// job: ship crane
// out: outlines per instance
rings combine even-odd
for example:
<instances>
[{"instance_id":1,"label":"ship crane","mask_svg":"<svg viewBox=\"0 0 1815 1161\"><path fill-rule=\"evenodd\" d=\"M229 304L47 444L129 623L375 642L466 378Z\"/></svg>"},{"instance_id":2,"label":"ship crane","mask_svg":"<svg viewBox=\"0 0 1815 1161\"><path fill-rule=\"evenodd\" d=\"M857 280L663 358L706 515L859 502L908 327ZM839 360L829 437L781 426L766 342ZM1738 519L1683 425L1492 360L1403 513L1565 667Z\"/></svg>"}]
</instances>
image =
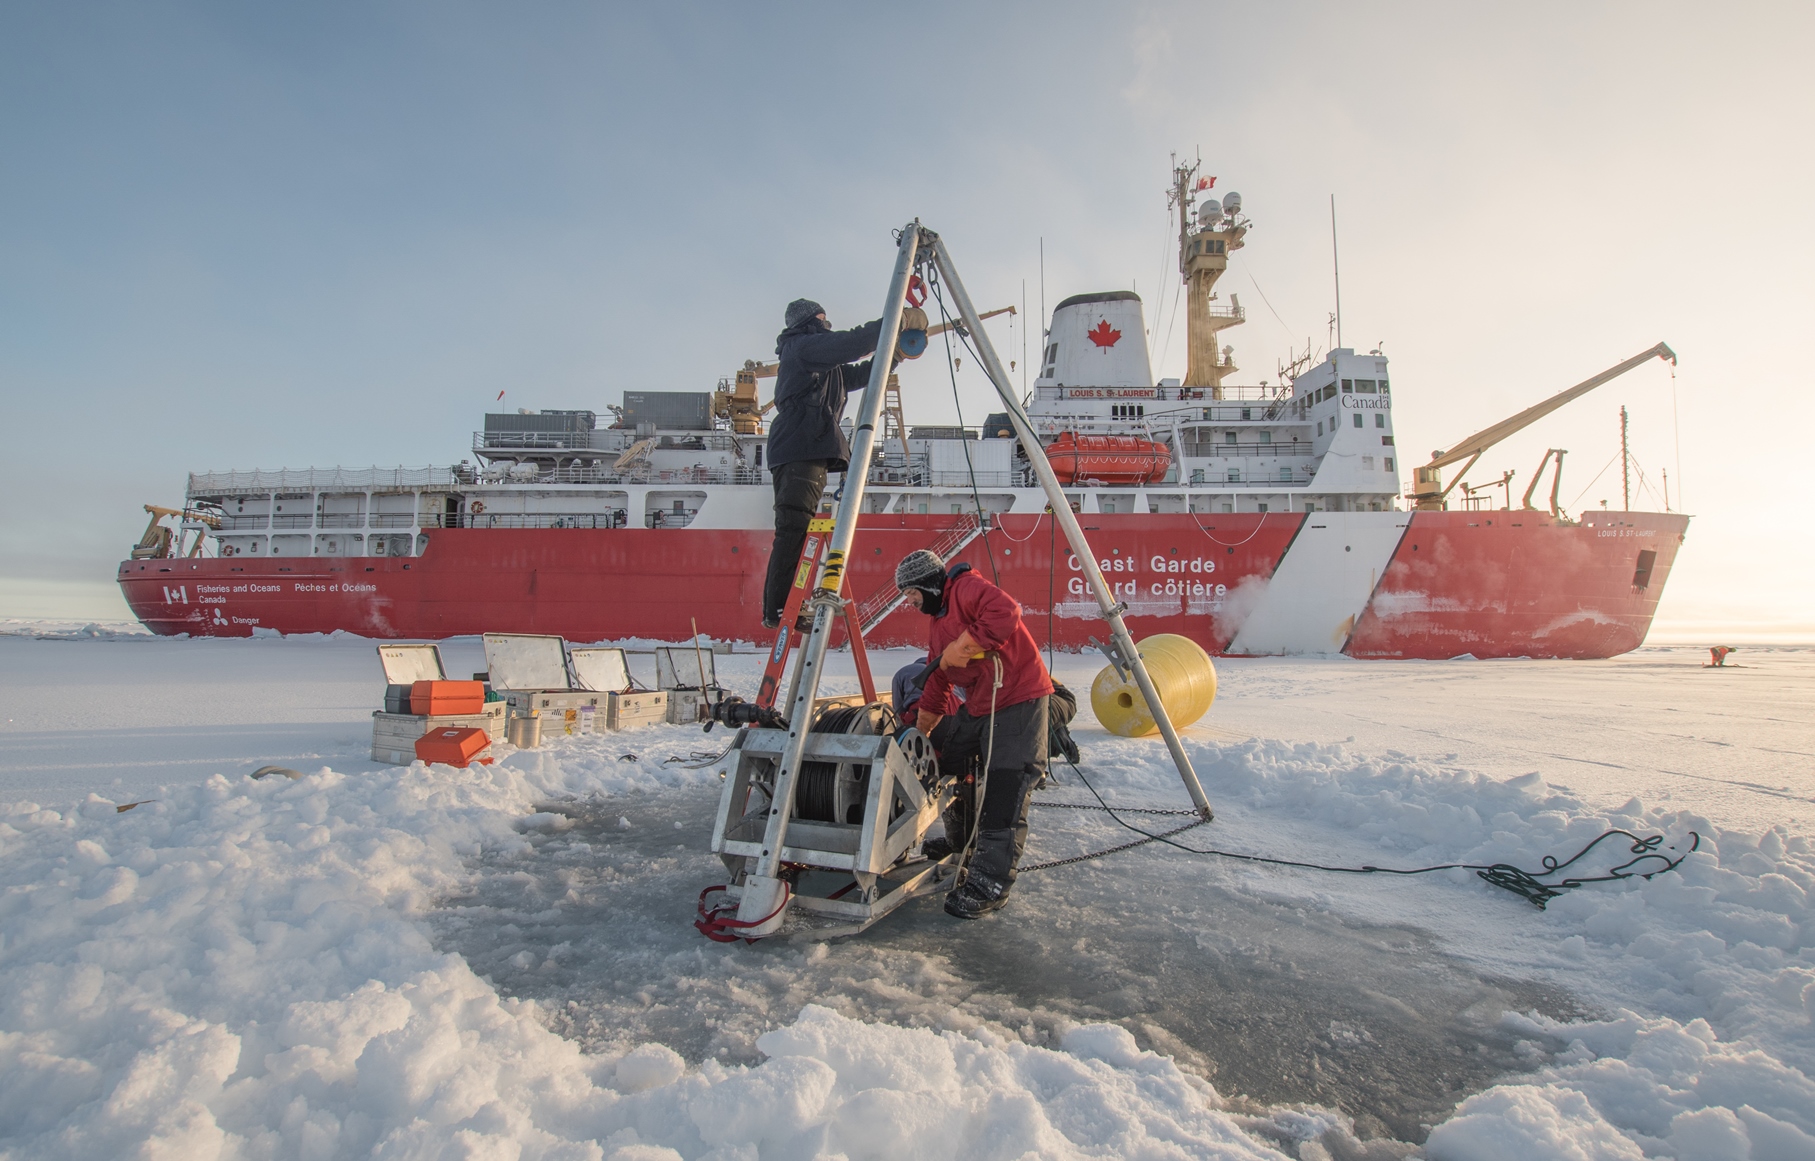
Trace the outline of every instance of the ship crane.
<instances>
[{"instance_id":1,"label":"ship crane","mask_svg":"<svg viewBox=\"0 0 1815 1161\"><path fill-rule=\"evenodd\" d=\"M1415 469L1413 492L1408 498L1414 501L1416 509L1426 511L1447 509L1447 498L1485 451L1584 394L1654 358L1664 359L1674 365L1678 358L1667 345L1661 342L1653 347L1467 438L1448 450L1434 452L1431 462ZM1442 483L1441 469L1466 458L1467 462L1447 486Z\"/></svg>"},{"instance_id":2,"label":"ship crane","mask_svg":"<svg viewBox=\"0 0 1815 1161\"><path fill-rule=\"evenodd\" d=\"M197 535L186 554L181 551L181 526L175 530L163 524L163 520L170 517L218 530L223 522L220 515L191 508L176 509L147 504L142 507L151 517L141 541L131 549L131 559L137 560L173 558L184 555L194 558L201 556L205 541L205 535Z\"/></svg>"}]
</instances>

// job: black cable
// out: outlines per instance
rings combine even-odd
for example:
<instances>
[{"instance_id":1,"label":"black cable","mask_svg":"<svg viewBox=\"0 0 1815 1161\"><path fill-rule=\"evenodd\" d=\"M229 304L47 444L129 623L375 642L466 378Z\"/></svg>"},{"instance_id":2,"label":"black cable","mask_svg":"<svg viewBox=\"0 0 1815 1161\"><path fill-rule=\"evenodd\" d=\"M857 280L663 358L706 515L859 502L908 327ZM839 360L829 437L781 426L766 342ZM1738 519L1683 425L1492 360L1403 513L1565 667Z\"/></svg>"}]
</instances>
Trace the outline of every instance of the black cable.
<instances>
[{"instance_id":1,"label":"black cable","mask_svg":"<svg viewBox=\"0 0 1815 1161\"><path fill-rule=\"evenodd\" d=\"M1068 763L1105 813L1126 829L1143 836L1142 840L1098 852L1023 868L1030 871L1097 858L1155 841L1197 855L1336 873L1413 876L1455 869L1473 870L1484 881L1524 897L1542 910L1550 899L1589 883L1617 881L1633 877L1648 879L1657 874L1676 869L1687 856L1699 848L1700 834L1691 829L1689 849L1673 859L1659 852L1664 835L1641 836L1616 828L1605 831L1568 859L1560 862L1553 856L1543 856L1543 870L1533 872L1508 864L1446 864L1409 869L1365 865L1357 867L1325 865L1215 849L1198 849L1172 840L1172 836L1209 821L1201 819L1162 834L1152 834L1126 821L1104 801L1076 764ZM1605 875L1566 878L1544 883L1542 876L1554 875L1579 861L1600 843L1616 835L1630 839L1633 858L1609 870ZM1653 860L1663 864L1649 871L1632 870L1636 865Z\"/></svg>"},{"instance_id":2,"label":"black cable","mask_svg":"<svg viewBox=\"0 0 1815 1161\"><path fill-rule=\"evenodd\" d=\"M953 365L950 337L953 329L943 298L942 287L935 273L929 272L927 283L932 288L934 300L938 304L941 320L947 325L942 335L946 352L946 363L952 388L961 437L965 431L961 403ZM992 544L989 538L989 521L982 505L968 438L961 438L975 507L994 581L999 587L1000 579Z\"/></svg>"}]
</instances>

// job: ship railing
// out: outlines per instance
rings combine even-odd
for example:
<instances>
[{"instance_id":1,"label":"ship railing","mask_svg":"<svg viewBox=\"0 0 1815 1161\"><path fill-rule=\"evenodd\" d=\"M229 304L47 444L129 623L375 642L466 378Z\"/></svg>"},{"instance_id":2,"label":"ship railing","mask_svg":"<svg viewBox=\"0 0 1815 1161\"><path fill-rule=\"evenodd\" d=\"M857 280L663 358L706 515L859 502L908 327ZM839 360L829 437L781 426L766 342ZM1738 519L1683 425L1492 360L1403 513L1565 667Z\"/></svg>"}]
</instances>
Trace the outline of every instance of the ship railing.
<instances>
[{"instance_id":1,"label":"ship railing","mask_svg":"<svg viewBox=\"0 0 1815 1161\"><path fill-rule=\"evenodd\" d=\"M373 513L370 518L370 526L376 528L405 528L412 527L417 519L414 513Z\"/></svg>"},{"instance_id":2,"label":"ship railing","mask_svg":"<svg viewBox=\"0 0 1815 1161\"><path fill-rule=\"evenodd\" d=\"M1200 459L1233 458L1282 458L1310 456L1314 454L1311 442L1288 443L1185 443L1183 452L1187 458Z\"/></svg>"},{"instance_id":3,"label":"ship railing","mask_svg":"<svg viewBox=\"0 0 1815 1161\"><path fill-rule=\"evenodd\" d=\"M960 515L953 525L940 532L928 548L942 559L948 559L979 536L987 526L985 517ZM902 603L903 593L892 581L885 580L878 589L858 604L856 614L861 631L866 633Z\"/></svg>"},{"instance_id":4,"label":"ship railing","mask_svg":"<svg viewBox=\"0 0 1815 1161\"><path fill-rule=\"evenodd\" d=\"M1198 488L1217 488L1221 487L1251 489L1255 487L1299 488L1309 486L1313 477L1307 469L1300 469L1287 479L1261 472L1236 473L1238 478L1230 479L1227 471L1209 470L1198 468L1187 468L1183 486ZM1181 486L1178 480L1169 481L1169 486Z\"/></svg>"},{"instance_id":5,"label":"ship railing","mask_svg":"<svg viewBox=\"0 0 1815 1161\"><path fill-rule=\"evenodd\" d=\"M626 527L628 514L622 509L603 512L568 513L499 513L467 514L450 522L450 526L456 526L472 529L569 529L590 530ZM425 527L430 526L425 518Z\"/></svg>"},{"instance_id":6,"label":"ship railing","mask_svg":"<svg viewBox=\"0 0 1815 1161\"><path fill-rule=\"evenodd\" d=\"M323 529L356 529L366 526L366 518L364 513L324 513L319 516L317 526Z\"/></svg>"},{"instance_id":7,"label":"ship railing","mask_svg":"<svg viewBox=\"0 0 1815 1161\"><path fill-rule=\"evenodd\" d=\"M374 468L361 469L252 470L191 473L188 478L188 495L193 498L210 496L278 491L357 491L381 489L401 490L451 486L455 481L454 471L441 467L411 468Z\"/></svg>"},{"instance_id":8,"label":"ship railing","mask_svg":"<svg viewBox=\"0 0 1815 1161\"><path fill-rule=\"evenodd\" d=\"M1151 388L1116 387L1112 388L1093 387L1081 384L1074 386L1043 386L1035 388L1037 400L1062 400L1071 399L1130 403L1163 402L1200 402L1253 401L1269 402L1288 397L1290 388L1285 386L1247 386L1225 385L1219 389L1183 386L1162 386Z\"/></svg>"},{"instance_id":9,"label":"ship railing","mask_svg":"<svg viewBox=\"0 0 1815 1161\"><path fill-rule=\"evenodd\" d=\"M223 515L220 527L220 531L255 530L262 530L269 527L269 518L265 515Z\"/></svg>"},{"instance_id":10,"label":"ship railing","mask_svg":"<svg viewBox=\"0 0 1815 1161\"><path fill-rule=\"evenodd\" d=\"M522 431L484 432L474 431L471 450L482 453L491 450L593 450L592 443L593 432Z\"/></svg>"},{"instance_id":11,"label":"ship railing","mask_svg":"<svg viewBox=\"0 0 1815 1161\"><path fill-rule=\"evenodd\" d=\"M645 468L620 471L581 464L572 464L554 468L541 468L533 476L526 473L495 472L485 475L478 483L483 486L529 486L554 484L644 486L659 484L767 484L767 475L760 469L744 467L728 468L697 466L665 469Z\"/></svg>"}]
</instances>

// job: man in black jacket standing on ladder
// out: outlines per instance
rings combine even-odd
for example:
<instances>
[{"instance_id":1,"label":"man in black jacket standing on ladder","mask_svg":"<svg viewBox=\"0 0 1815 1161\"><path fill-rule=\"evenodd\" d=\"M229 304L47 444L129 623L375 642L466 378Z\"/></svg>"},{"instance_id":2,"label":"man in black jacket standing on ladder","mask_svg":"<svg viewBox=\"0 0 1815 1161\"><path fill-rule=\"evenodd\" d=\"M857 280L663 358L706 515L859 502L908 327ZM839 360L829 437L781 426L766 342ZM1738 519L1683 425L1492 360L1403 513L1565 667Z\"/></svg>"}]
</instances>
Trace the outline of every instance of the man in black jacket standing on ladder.
<instances>
[{"instance_id":1,"label":"man in black jacket standing on ladder","mask_svg":"<svg viewBox=\"0 0 1815 1161\"><path fill-rule=\"evenodd\" d=\"M785 316L786 329L777 337L779 364L775 394L777 416L770 426L767 457L774 488L775 532L763 596L763 626L768 629L778 628L811 519L817 514L828 473L846 471L851 447L840 425L849 392L867 387L872 362L852 363L856 359L875 353L880 331L880 319L843 332L832 331L819 303L799 298L788 305Z\"/></svg>"}]
</instances>

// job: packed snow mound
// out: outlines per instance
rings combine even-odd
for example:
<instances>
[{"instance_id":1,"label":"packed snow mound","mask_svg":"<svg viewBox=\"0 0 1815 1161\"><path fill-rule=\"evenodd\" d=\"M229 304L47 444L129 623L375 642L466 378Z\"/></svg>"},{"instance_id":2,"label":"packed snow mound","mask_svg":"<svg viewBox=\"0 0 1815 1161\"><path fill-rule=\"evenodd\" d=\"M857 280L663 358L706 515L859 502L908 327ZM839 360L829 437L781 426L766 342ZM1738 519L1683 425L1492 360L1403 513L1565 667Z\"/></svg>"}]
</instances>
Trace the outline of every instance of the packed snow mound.
<instances>
[{"instance_id":1,"label":"packed snow mound","mask_svg":"<svg viewBox=\"0 0 1815 1161\"><path fill-rule=\"evenodd\" d=\"M419 766L351 777L325 768L296 781L215 778L125 810L99 796L66 813L15 803L0 812L0 1156L163 1156L852 1157L1308 1157L1344 1155L1341 1119L1315 1110L1236 1111L1208 1085L1110 1025L1073 1028L1057 1051L998 1036L859 1023L814 1005L758 1041L768 1060L750 1069L707 1062L694 1070L660 1044L594 1057L551 1033L535 1003L508 999L428 940L424 915L469 880L479 851L528 847L550 819L550 799L714 783L713 772L663 764L658 729L627 762L622 739L582 739L467 770ZM1508 861L1528 865L1610 825L1704 836L1703 848L1671 875L1588 888L1526 913L1532 926L1602 971L1633 973L1652 1011L1581 1024L1523 1018L1540 1074L1471 1097L1428 1141L1430 1157L1804 1157L1815 1128L1815 1087L1806 1076L1815 985L1807 891L1815 887L1807 838L1723 833L1690 816L1629 807L1603 815L1532 777L1503 782L1408 759L1372 759L1335 747L1195 743L1195 757L1225 815L1283 818L1339 859L1370 846L1413 861ZM1100 740L1091 762L1112 798L1149 803L1178 791L1162 751ZM1438 889L1506 898L1465 873ZM1265 872L1274 890L1304 891L1306 872Z\"/></svg>"},{"instance_id":2,"label":"packed snow mound","mask_svg":"<svg viewBox=\"0 0 1815 1161\"><path fill-rule=\"evenodd\" d=\"M613 762L558 788L537 773L553 764L526 753L513 764L464 771L417 766L386 777L349 778L327 769L299 781L216 780L125 811L98 797L68 815L20 804L0 823L0 1029L0 1150L11 1156L475 1156L571 1157L904 1156L1118 1156L1144 1152L1229 1158L1278 1157L1222 1109L1213 1090L1112 1027L1077 1030L1067 1053L960 1035L856 1023L817 1006L760 1042L770 1060L753 1070L708 1064L689 1073L673 1050L649 1044L619 1057L589 1057L544 1028L533 1003L503 1000L457 957L437 953L415 920L480 847L525 841L511 823L555 789L623 789L700 775Z\"/></svg>"}]
</instances>

